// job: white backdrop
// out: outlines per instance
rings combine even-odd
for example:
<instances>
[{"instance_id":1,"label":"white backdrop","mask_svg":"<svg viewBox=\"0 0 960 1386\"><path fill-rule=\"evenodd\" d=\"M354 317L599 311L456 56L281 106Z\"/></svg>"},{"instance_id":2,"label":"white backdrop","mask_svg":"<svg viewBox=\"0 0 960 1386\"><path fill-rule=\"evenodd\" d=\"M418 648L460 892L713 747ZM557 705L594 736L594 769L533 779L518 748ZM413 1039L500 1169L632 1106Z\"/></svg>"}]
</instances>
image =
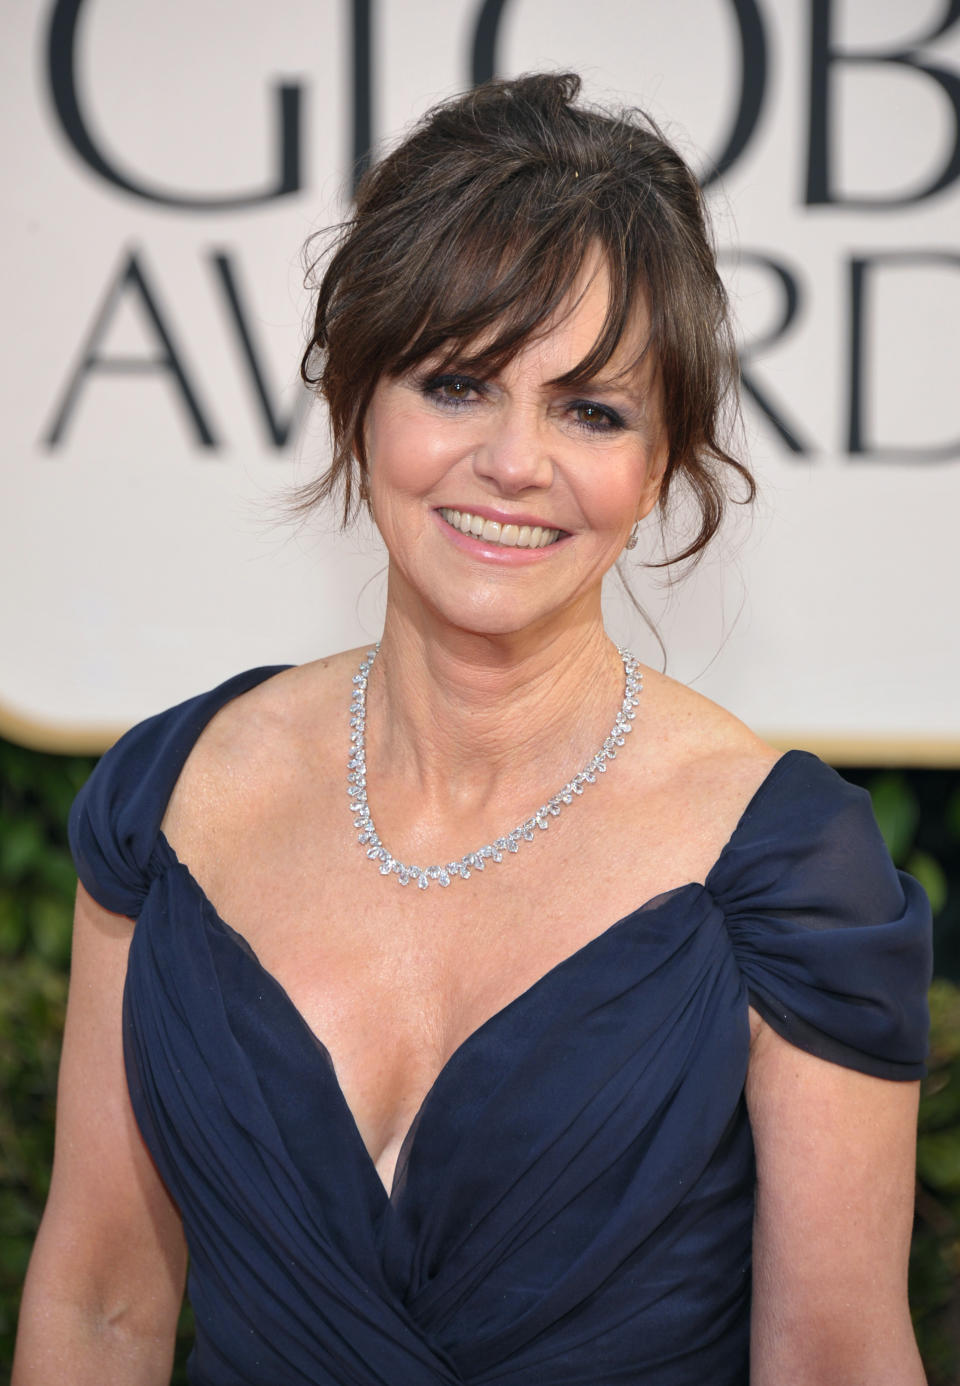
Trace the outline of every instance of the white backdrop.
<instances>
[{"instance_id":1,"label":"white backdrop","mask_svg":"<svg viewBox=\"0 0 960 1386\"><path fill-rule=\"evenodd\" d=\"M303 426L297 371L306 303L299 250L310 230L335 220L349 202L354 155L397 133L429 104L487 74L570 66L583 74L589 96L645 105L705 174L712 160L728 166L709 192L743 343L748 444L763 496L750 525L736 524L693 579L667 592L637 565L632 585L661 625L672 673L721 701L771 738L847 760L960 763L960 648L954 634L960 509L960 244L960 4L940 0L497 0L168 0L10 0L0 16L4 242L0 560L0 733L38 746L95 750L132 721L251 664L302 661L377 633L384 555L369 530L339 537L332 514L298 529L279 519L279 497L324 464L325 430L316 410ZM659 660L645 628L612 591L610 625L646 660Z\"/></svg>"}]
</instances>

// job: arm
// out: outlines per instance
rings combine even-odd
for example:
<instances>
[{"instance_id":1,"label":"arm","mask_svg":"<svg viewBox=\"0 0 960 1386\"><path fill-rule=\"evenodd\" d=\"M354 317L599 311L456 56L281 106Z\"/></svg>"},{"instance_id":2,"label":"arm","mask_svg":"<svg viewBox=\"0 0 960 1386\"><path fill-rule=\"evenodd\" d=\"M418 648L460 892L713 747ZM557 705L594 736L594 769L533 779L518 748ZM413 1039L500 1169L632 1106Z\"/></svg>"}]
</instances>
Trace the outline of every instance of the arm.
<instances>
[{"instance_id":1,"label":"arm","mask_svg":"<svg viewBox=\"0 0 960 1386\"><path fill-rule=\"evenodd\" d=\"M121 1006L132 922L99 907L81 886L78 892L67 1016L58 1087L56 1142L51 1189L32 1256L23 1295L12 1386L46 1386L57 1380L76 1386L158 1386L169 1381L177 1319L183 1291L187 1255L179 1216L143 1144L129 1103L122 1056Z\"/></svg>"},{"instance_id":2,"label":"arm","mask_svg":"<svg viewBox=\"0 0 960 1386\"><path fill-rule=\"evenodd\" d=\"M881 1080L825 1062L790 1045L751 1012L754 1033L746 1093L757 1154L757 1196L754 1238L754 1287L750 1386L924 1386L925 1377L914 1339L907 1303L907 1265L912 1225L918 1084Z\"/></svg>"}]
</instances>

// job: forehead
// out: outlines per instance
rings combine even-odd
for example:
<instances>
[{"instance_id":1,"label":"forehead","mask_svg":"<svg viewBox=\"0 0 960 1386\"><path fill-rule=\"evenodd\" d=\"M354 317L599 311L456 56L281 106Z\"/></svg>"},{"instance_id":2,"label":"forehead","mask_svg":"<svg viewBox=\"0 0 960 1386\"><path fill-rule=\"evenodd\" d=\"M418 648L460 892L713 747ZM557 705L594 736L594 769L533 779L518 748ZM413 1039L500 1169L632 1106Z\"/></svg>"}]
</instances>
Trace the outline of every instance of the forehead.
<instances>
[{"instance_id":1,"label":"forehead","mask_svg":"<svg viewBox=\"0 0 960 1386\"><path fill-rule=\"evenodd\" d=\"M588 363L603 339L614 311L611 276L605 258L595 252L583 265L566 298L544 325L544 333L527 344L526 350L531 353L538 352L545 366L552 362L557 376L581 374L581 363ZM604 358L595 371L585 372L611 379L635 373L648 356L650 321L645 294L641 290L635 294L633 305L612 351L601 353Z\"/></svg>"},{"instance_id":2,"label":"forehead","mask_svg":"<svg viewBox=\"0 0 960 1386\"><path fill-rule=\"evenodd\" d=\"M526 331L512 336L510 319L494 320L485 330L438 347L434 360L446 366L458 365L487 375L507 368L535 370L542 380L572 385L593 380L615 383L633 383L645 378L652 366L653 354L650 347L650 316L643 286L634 285L628 312L617 292L605 256L593 249L570 279L568 289L546 315L537 315Z\"/></svg>"}]
</instances>

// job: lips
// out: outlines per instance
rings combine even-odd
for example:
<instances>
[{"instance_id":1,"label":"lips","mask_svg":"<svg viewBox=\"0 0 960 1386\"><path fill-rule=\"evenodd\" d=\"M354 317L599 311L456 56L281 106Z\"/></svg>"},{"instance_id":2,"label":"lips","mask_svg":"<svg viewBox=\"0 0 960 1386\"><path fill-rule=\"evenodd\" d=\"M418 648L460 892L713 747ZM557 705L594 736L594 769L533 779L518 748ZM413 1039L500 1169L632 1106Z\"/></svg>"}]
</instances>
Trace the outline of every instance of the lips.
<instances>
[{"instance_id":1,"label":"lips","mask_svg":"<svg viewBox=\"0 0 960 1386\"><path fill-rule=\"evenodd\" d=\"M438 512L445 522L462 533L490 543L506 547L527 548L543 548L557 541L565 531L553 528L499 522L465 511L440 507Z\"/></svg>"}]
</instances>

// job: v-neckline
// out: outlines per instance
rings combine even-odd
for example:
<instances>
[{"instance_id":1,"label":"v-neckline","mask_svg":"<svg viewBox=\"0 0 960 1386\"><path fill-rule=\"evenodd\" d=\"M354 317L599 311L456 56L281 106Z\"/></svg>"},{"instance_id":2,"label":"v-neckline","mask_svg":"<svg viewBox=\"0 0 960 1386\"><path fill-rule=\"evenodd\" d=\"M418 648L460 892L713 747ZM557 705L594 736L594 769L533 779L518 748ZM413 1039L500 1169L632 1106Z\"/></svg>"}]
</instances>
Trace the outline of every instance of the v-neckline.
<instances>
[{"instance_id":1,"label":"v-neckline","mask_svg":"<svg viewBox=\"0 0 960 1386\"><path fill-rule=\"evenodd\" d=\"M392 1206L397 1189L398 1172L408 1164L425 1108L453 1066L489 1029L542 989L563 970L578 963L588 953L642 913L654 911L681 894L693 891L709 893L711 878L717 872L751 812L781 772L785 763L805 752L789 749L771 766L745 806L730 835L702 882L685 882L657 893L612 923L549 968L523 990L491 1014L463 1039L448 1057L427 1090L401 1142L389 1189L361 1135L357 1120L342 1087L331 1052L300 1011L277 976L265 967L247 938L226 921L216 909L200 882L182 861L160 828L167 802L157 804L155 842L169 858L169 864L181 871L201 900L206 915L214 921L224 935L244 950L270 985L276 988L310 1041L325 1057L349 1128L363 1158L364 1169L368 1170L386 1203ZM215 701L209 694L202 721L192 725L192 741L183 747L177 764L168 767L170 793L197 738L221 706L293 666L286 665L248 671L264 675L248 687L240 687L226 699ZM247 677L242 674L228 684L232 688Z\"/></svg>"},{"instance_id":2,"label":"v-neckline","mask_svg":"<svg viewBox=\"0 0 960 1386\"><path fill-rule=\"evenodd\" d=\"M480 1022L451 1052L431 1082L403 1136L389 1187L382 1177L361 1133L356 1117L342 1086L331 1051L320 1035L313 1029L279 977L263 964L252 944L221 915L192 871L179 857L163 832L157 832L157 846L168 859L166 865L180 873L200 901L205 915L228 940L247 955L259 974L278 994L310 1044L321 1053L329 1069L344 1118L361 1155L363 1166L372 1177L386 1204L395 1208L398 1178L408 1163L424 1113L432 1097L467 1051L481 1041L489 1029L505 1021L507 1016L553 982L563 972L577 965L600 945L614 937L640 915L658 911L678 897L693 892L708 893L707 883L687 882L659 892L616 920L552 965L526 987Z\"/></svg>"}]
</instances>

